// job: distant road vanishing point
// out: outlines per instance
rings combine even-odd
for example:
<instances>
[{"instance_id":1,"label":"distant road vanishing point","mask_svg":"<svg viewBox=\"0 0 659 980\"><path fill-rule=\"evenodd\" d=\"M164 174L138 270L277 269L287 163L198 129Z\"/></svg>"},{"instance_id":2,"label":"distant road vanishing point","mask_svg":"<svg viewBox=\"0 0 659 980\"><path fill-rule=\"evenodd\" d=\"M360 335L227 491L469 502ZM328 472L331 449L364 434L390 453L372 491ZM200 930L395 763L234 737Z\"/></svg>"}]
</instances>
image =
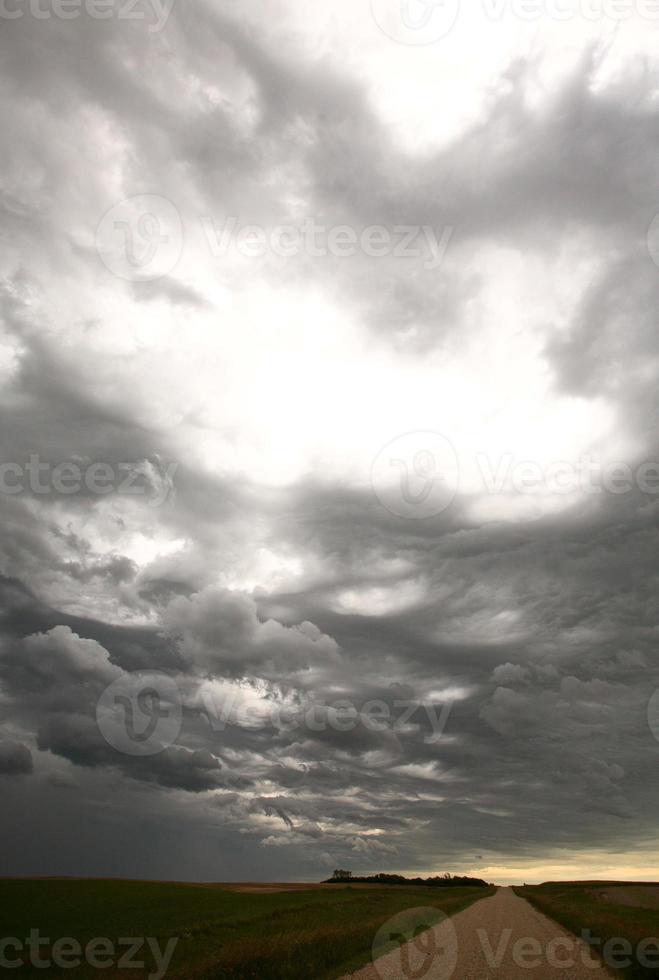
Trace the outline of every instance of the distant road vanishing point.
<instances>
[{"instance_id":1,"label":"distant road vanishing point","mask_svg":"<svg viewBox=\"0 0 659 980\"><path fill-rule=\"evenodd\" d=\"M500 888L493 896L482 899L464 910L349 976L351 980L496 980L603 980L614 976L592 952L587 944L542 914L508 888Z\"/></svg>"}]
</instances>

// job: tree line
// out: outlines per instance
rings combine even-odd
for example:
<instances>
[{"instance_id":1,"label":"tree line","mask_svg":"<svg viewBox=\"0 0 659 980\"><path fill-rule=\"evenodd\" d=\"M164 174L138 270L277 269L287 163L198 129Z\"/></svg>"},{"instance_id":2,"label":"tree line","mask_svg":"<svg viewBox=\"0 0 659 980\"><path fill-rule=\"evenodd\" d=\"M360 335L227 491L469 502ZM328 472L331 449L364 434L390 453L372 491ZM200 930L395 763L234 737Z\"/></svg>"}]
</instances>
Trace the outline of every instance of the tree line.
<instances>
[{"instance_id":1,"label":"tree line","mask_svg":"<svg viewBox=\"0 0 659 980\"><path fill-rule=\"evenodd\" d=\"M488 883L482 879L466 876L446 874L424 878L419 877L407 878L398 874L383 873L367 876L354 876L351 871L340 869L335 869L331 877L322 883L356 883L385 884L445 887L487 887Z\"/></svg>"}]
</instances>

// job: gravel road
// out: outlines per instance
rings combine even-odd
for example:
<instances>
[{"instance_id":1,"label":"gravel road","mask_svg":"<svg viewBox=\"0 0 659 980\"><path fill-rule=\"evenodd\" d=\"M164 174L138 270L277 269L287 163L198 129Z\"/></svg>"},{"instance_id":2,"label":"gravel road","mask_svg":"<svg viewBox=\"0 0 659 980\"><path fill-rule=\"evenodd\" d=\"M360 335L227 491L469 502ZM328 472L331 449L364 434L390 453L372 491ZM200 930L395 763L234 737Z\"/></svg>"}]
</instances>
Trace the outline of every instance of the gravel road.
<instances>
[{"instance_id":1,"label":"gravel road","mask_svg":"<svg viewBox=\"0 0 659 980\"><path fill-rule=\"evenodd\" d=\"M588 946L538 911L508 888L500 888L493 896L480 900L465 910L406 943L402 943L368 966L350 975L351 980L498 980L607 980L618 973L610 972L590 954ZM394 925L391 931L397 936L413 934ZM423 911L418 911L419 922L423 922Z\"/></svg>"}]
</instances>

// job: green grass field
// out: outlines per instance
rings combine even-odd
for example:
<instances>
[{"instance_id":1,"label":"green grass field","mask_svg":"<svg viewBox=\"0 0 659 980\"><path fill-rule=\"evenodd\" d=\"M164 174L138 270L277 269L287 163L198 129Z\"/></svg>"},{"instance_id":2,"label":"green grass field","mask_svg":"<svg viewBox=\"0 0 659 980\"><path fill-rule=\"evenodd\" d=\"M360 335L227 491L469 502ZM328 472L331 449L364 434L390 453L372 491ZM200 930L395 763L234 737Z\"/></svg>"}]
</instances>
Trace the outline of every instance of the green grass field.
<instances>
[{"instance_id":1,"label":"green grass field","mask_svg":"<svg viewBox=\"0 0 659 980\"><path fill-rule=\"evenodd\" d=\"M546 914L579 936L584 928L604 942L613 938L627 939L633 947L632 966L618 970L620 976L634 980L646 980L650 977L659 978L659 957L655 958L656 966L650 967L639 962L637 956L638 945L642 940L654 937L659 939L659 889L657 885L615 882L557 882L540 885L515 888L516 892Z\"/></svg>"},{"instance_id":2,"label":"green grass field","mask_svg":"<svg viewBox=\"0 0 659 980\"><path fill-rule=\"evenodd\" d=\"M53 942L62 937L74 937L84 946L93 938L105 937L116 943L124 937L154 937L164 951L169 939L179 938L167 975L168 980L212 980L332 980L370 961L371 945L380 925L405 907L432 906L450 915L493 892L492 888L367 887L321 886L300 891L248 894L214 886L116 881L46 880L0 880L1 937L27 938L32 928ZM143 978L156 969L153 958L139 954L146 964L141 969L95 969L87 965L64 969L39 969L28 962L10 972L14 977L100 977ZM47 959L50 947L43 946L40 955Z\"/></svg>"}]
</instances>

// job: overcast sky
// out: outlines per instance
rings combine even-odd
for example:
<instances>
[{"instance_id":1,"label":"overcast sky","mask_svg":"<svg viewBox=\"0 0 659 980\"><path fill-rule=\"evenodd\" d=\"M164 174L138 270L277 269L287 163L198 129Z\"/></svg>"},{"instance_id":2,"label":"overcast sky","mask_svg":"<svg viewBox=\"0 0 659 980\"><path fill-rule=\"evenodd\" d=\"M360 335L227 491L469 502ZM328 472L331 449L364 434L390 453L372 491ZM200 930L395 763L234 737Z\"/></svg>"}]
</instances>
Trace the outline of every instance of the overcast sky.
<instances>
[{"instance_id":1,"label":"overcast sky","mask_svg":"<svg viewBox=\"0 0 659 980\"><path fill-rule=\"evenodd\" d=\"M1 433L0 842L2 872L228 879L319 879L338 866L362 872L471 873L499 882L584 876L656 878L659 779L658 621L659 547L658 391L659 211L659 7L648 0L421 4L420 0L269 0L102 3L6 0L0 13L0 185Z\"/></svg>"}]
</instances>

